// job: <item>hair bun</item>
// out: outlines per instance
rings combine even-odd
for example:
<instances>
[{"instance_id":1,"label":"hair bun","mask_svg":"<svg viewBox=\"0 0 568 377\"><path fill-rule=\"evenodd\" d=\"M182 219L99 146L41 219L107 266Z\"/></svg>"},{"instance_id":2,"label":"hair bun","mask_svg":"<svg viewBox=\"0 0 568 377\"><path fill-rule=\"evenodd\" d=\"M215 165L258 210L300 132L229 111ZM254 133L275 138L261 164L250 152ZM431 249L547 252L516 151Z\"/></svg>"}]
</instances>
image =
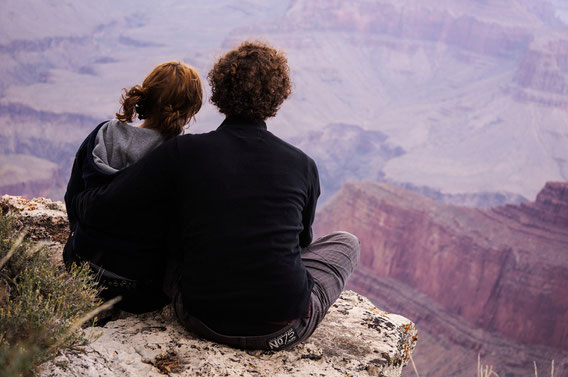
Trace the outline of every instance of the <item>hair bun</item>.
<instances>
[{"instance_id":1,"label":"hair bun","mask_svg":"<svg viewBox=\"0 0 568 377\"><path fill-rule=\"evenodd\" d=\"M141 99L135 104L135 110L138 115L138 119L143 120L143 119L147 119L150 112L150 111L147 100Z\"/></svg>"}]
</instances>

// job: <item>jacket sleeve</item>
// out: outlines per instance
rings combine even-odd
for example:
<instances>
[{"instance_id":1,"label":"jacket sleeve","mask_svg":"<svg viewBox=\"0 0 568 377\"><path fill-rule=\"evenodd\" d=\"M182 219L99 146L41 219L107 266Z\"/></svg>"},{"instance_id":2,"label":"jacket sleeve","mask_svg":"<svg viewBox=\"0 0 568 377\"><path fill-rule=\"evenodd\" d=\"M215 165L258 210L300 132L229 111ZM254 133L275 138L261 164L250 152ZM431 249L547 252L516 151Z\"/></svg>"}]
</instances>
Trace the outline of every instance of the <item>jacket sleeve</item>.
<instances>
[{"instance_id":1,"label":"jacket sleeve","mask_svg":"<svg viewBox=\"0 0 568 377\"><path fill-rule=\"evenodd\" d=\"M301 249L311 244L313 238L312 227L313 221L314 221L317 203L320 193L320 185L317 167L314 161L310 159L310 184L308 192L308 199L302 213L302 218L303 230L300 234L299 240Z\"/></svg>"},{"instance_id":2,"label":"jacket sleeve","mask_svg":"<svg viewBox=\"0 0 568 377\"><path fill-rule=\"evenodd\" d=\"M110 229L115 228L118 233L121 226L128 224L130 228L134 228L138 222L159 221L171 207L170 201L175 201L177 183L176 172L179 161L177 150L177 142L174 138L149 153L136 163L123 170L108 184L85 190L74 196L71 201L71 207L80 224L95 229Z\"/></svg>"},{"instance_id":3,"label":"jacket sleeve","mask_svg":"<svg viewBox=\"0 0 568 377\"><path fill-rule=\"evenodd\" d=\"M82 167L86 151L87 138L79 148L75 156L70 177L64 197L69 222L70 230L73 231L77 223L77 217L74 209L71 203L74 197L85 189L85 185L82 176Z\"/></svg>"}]
</instances>

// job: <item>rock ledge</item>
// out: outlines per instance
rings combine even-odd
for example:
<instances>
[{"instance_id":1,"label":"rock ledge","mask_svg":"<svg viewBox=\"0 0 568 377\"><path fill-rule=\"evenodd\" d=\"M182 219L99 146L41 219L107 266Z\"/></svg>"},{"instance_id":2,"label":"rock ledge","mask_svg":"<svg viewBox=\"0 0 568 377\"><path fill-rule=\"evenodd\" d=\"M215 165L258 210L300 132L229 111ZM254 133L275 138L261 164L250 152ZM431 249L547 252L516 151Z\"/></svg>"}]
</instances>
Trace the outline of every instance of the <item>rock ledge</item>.
<instances>
[{"instance_id":1,"label":"rock ledge","mask_svg":"<svg viewBox=\"0 0 568 377\"><path fill-rule=\"evenodd\" d=\"M79 351L67 353L42 366L40 376L47 377L72 376L158 376L162 375L179 376L383 376L401 376L402 368L407 362L416 342L416 330L412 322L402 316L381 312L367 299L351 291L345 291L308 342L297 346L288 351L273 352L263 351L243 351L200 339L185 330L171 316L162 314L172 309L166 308L165 312L136 315L110 322L104 328L88 328L87 333L97 339Z\"/></svg>"}]
</instances>

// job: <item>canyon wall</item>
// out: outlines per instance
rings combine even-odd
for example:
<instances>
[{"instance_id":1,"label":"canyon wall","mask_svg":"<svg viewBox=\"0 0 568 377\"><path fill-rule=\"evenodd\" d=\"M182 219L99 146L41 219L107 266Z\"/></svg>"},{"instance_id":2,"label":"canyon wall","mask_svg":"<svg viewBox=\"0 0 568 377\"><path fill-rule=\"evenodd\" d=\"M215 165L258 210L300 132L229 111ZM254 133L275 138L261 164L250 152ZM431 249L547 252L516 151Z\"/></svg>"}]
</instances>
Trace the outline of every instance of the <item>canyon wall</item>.
<instances>
[{"instance_id":1,"label":"canyon wall","mask_svg":"<svg viewBox=\"0 0 568 377\"><path fill-rule=\"evenodd\" d=\"M48 111L39 111L27 106L19 104L0 104L0 194L17 194L30 198L36 196L55 198L63 198L76 150L89 131L95 127L97 123L95 119L81 114L63 113L58 114Z\"/></svg>"},{"instance_id":2,"label":"canyon wall","mask_svg":"<svg viewBox=\"0 0 568 377\"><path fill-rule=\"evenodd\" d=\"M397 187L369 182L347 183L318 214L315 226L316 233L321 235L334 230L348 230L360 238L362 246L361 266L350 283L352 288L393 307L404 308L417 316L417 325L436 338L449 337L462 350L469 350L474 355L481 349L488 353L491 344L504 355L514 353L518 367L529 366L533 359L551 358L568 361L568 297L566 288L568 281L568 183L547 183L533 202L486 209L475 209L442 204ZM418 302L414 306L407 303Z\"/></svg>"}]
</instances>

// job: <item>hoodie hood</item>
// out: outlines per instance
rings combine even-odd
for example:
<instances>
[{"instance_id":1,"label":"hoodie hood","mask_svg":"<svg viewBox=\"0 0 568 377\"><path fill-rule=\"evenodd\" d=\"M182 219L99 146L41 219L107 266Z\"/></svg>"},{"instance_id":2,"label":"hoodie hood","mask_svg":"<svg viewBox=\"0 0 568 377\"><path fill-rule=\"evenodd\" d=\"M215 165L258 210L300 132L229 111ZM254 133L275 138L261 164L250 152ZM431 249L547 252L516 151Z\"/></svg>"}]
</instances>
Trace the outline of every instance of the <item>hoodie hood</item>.
<instances>
[{"instance_id":1,"label":"hoodie hood","mask_svg":"<svg viewBox=\"0 0 568 377\"><path fill-rule=\"evenodd\" d=\"M113 174L135 163L146 154L164 142L165 138L158 132L159 131L132 126L114 119L101 126L97 134L95 140L95 144L92 153L95 164L106 174Z\"/></svg>"}]
</instances>

